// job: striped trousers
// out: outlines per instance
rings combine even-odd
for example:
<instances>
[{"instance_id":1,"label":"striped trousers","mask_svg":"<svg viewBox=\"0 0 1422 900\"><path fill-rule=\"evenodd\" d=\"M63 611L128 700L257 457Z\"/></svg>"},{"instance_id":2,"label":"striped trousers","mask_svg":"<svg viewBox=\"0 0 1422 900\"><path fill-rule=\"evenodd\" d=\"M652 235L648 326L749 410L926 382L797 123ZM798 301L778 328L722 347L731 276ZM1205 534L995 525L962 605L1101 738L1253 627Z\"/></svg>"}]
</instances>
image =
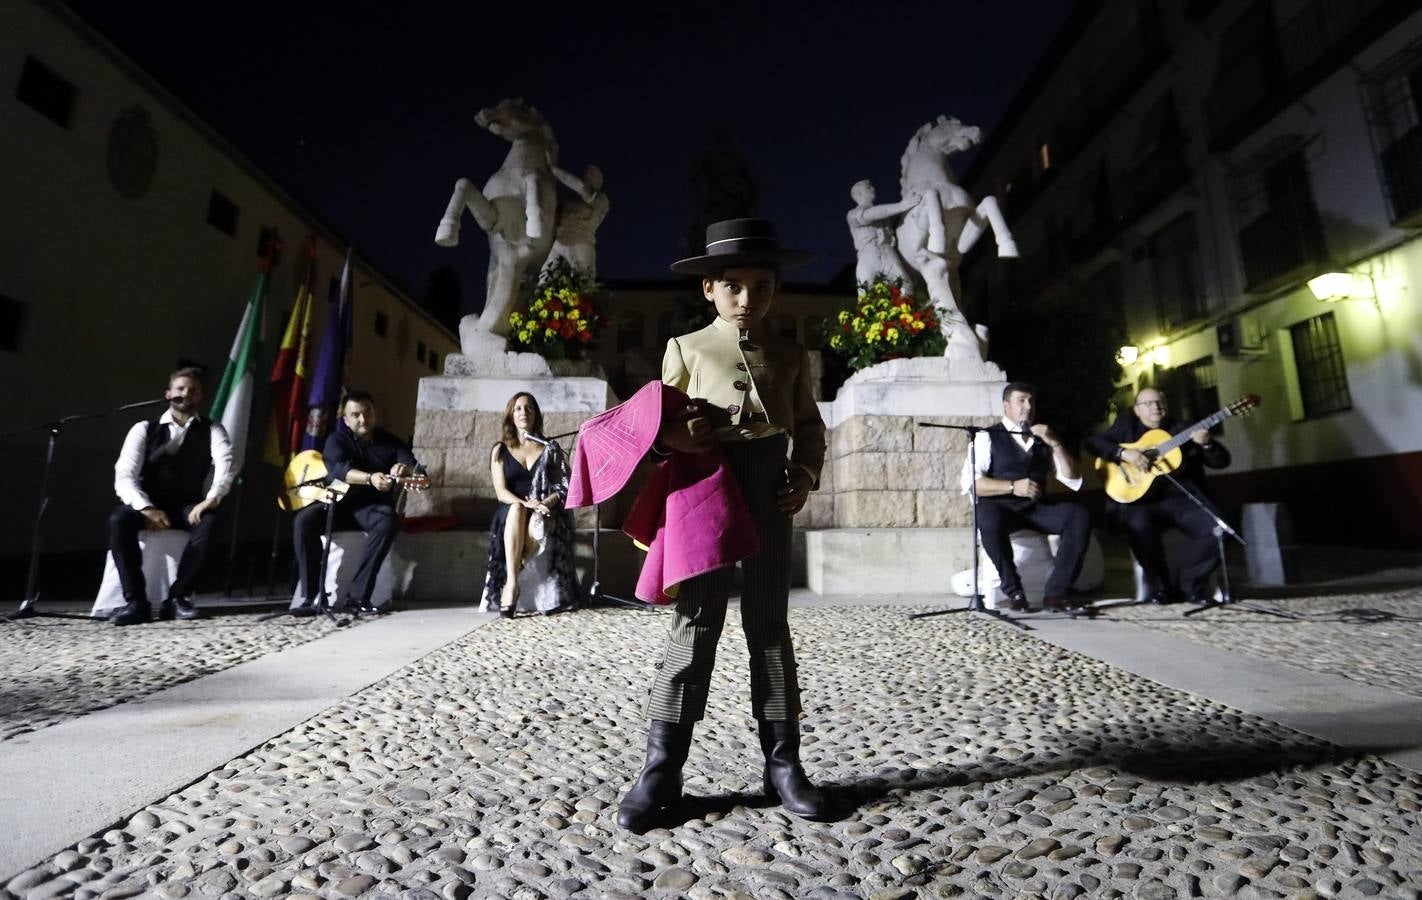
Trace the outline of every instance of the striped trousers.
<instances>
[{"instance_id":1,"label":"striped trousers","mask_svg":"<svg viewBox=\"0 0 1422 900\"><path fill-rule=\"evenodd\" d=\"M792 518L776 509L776 493L785 483L786 436L723 444L731 469L748 506L762 545L758 553L742 562L743 588L740 605L742 624L749 651L752 711L758 720L795 720L800 714L799 688L792 642L787 623L788 592L790 587ZM725 618L734 567L725 567L681 583L668 637L646 705L649 719L671 722L692 722L704 718L710 679Z\"/></svg>"}]
</instances>

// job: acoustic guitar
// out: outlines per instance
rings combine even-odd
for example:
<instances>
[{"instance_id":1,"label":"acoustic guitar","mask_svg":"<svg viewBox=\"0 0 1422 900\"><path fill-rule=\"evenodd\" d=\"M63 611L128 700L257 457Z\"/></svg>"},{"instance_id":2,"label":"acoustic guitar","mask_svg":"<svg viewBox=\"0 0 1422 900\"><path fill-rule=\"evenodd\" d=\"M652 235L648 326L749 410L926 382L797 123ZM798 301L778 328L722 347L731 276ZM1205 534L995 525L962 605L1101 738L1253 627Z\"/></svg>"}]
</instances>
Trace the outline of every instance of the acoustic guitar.
<instances>
[{"instance_id":1,"label":"acoustic guitar","mask_svg":"<svg viewBox=\"0 0 1422 900\"><path fill-rule=\"evenodd\" d=\"M1256 408L1261 402L1259 395L1246 395L1208 417L1188 426L1172 435L1161 429L1150 429L1134 442L1121 444L1122 450L1139 450L1150 460L1151 468L1144 472L1132 465L1103 459L1096 460L1096 468L1102 472L1107 495L1119 503L1132 503L1148 493L1159 473L1176 471L1182 463L1181 447L1195 431L1210 429L1227 418L1246 414Z\"/></svg>"},{"instance_id":2,"label":"acoustic guitar","mask_svg":"<svg viewBox=\"0 0 1422 900\"><path fill-rule=\"evenodd\" d=\"M284 474L284 490L277 500L279 508L290 511L297 511L313 503L333 501L338 502L346 496L352 486L335 478L325 485L316 482L326 479L329 474L321 452L314 450L306 450L297 454L288 465ZM404 476L390 476L399 487L410 490L424 490L430 487L430 478L424 474Z\"/></svg>"}]
</instances>

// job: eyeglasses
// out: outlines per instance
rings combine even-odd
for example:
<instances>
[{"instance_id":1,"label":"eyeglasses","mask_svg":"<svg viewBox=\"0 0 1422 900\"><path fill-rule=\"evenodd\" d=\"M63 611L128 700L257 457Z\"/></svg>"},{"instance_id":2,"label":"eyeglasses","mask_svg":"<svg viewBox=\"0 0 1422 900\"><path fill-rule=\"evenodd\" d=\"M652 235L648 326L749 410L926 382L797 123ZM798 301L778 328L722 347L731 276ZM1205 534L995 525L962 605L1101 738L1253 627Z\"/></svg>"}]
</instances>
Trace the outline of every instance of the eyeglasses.
<instances>
[{"instance_id":1,"label":"eyeglasses","mask_svg":"<svg viewBox=\"0 0 1422 900\"><path fill-rule=\"evenodd\" d=\"M1152 400L1150 401L1138 401L1136 405L1146 407L1155 407L1163 409L1167 407L1165 401L1158 401Z\"/></svg>"}]
</instances>

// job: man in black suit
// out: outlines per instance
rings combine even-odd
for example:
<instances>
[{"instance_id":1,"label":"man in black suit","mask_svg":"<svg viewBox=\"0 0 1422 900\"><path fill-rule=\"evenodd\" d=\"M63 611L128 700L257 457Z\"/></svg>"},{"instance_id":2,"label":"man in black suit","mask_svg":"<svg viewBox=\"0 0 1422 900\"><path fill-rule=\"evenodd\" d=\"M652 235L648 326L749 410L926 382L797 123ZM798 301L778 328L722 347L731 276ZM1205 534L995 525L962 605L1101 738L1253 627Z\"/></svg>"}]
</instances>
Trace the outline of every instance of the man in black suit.
<instances>
[{"instance_id":1,"label":"man in black suit","mask_svg":"<svg viewBox=\"0 0 1422 900\"><path fill-rule=\"evenodd\" d=\"M129 431L115 466L115 491L121 503L109 519L109 545L121 583L125 603L109 619L119 627L146 622L152 618L138 539L140 530L181 529L190 533L174 580L158 611L161 619L197 619L203 614L189 600L209 548L217 516L216 509L233 481L231 444L223 426L196 413L204 397L200 369L184 368L171 373L165 395L170 407L156 420L136 423Z\"/></svg>"},{"instance_id":2,"label":"man in black suit","mask_svg":"<svg viewBox=\"0 0 1422 900\"><path fill-rule=\"evenodd\" d=\"M379 569L393 545L399 525L394 492L396 477L414 474L417 463L407 444L378 426L377 412L372 396L364 391L349 391L340 406L345 429L339 428L327 437L322 455L330 478L351 484L349 492L337 503L334 530L359 529L367 534L367 543L348 592L337 607L349 611L386 611L385 607L372 607L370 602ZM303 601L290 609L293 616L314 616L321 587L318 583L319 563L326 511L324 504L312 504L296 513L293 529Z\"/></svg>"},{"instance_id":3,"label":"man in black suit","mask_svg":"<svg viewBox=\"0 0 1422 900\"><path fill-rule=\"evenodd\" d=\"M1165 479L1160 477L1141 498L1127 505L1108 499L1107 518L1126 531L1131 549L1144 574L1147 603L1170 603L1176 599L1161 537L1166 530L1176 527L1190 539L1175 584L1180 594L1196 603L1209 601L1207 582L1219 563L1212 518ZM1151 387L1139 392L1131 411L1120 414L1106 432L1087 438L1086 447L1094 456L1147 472L1152 461L1140 450L1124 449L1122 445L1138 441L1148 430L1159 429L1170 432L1179 425L1168 416L1165 394ZM1181 446L1182 462L1174 477L1208 504L1204 469L1222 469L1230 463L1230 453L1205 429L1192 432L1191 439Z\"/></svg>"},{"instance_id":4,"label":"man in black suit","mask_svg":"<svg viewBox=\"0 0 1422 900\"><path fill-rule=\"evenodd\" d=\"M1068 598L1090 544L1090 517L1084 506L1071 500L1050 498L1045 494L1049 475L1071 491L1078 491L1082 483L1076 459L1048 425L1036 422L1036 389L1030 384L1012 381L1003 390L1003 419L976 435L976 473L971 470L966 459L963 471L963 492L968 494L969 478L976 480L978 526L984 549L999 573L1000 588L1014 611L1030 610L1014 561L1010 534L1024 529L1062 536L1044 589L1043 608L1062 611L1075 604Z\"/></svg>"}]
</instances>

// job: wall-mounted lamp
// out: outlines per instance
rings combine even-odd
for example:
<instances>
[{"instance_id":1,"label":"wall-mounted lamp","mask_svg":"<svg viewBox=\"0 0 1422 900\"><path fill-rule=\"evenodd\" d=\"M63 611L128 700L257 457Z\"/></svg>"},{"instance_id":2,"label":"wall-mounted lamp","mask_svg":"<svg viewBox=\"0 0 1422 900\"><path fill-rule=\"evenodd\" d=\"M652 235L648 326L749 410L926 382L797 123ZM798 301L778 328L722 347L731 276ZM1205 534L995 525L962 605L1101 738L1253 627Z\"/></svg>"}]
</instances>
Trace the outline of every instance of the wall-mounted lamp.
<instances>
[{"instance_id":1,"label":"wall-mounted lamp","mask_svg":"<svg viewBox=\"0 0 1422 900\"><path fill-rule=\"evenodd\" d=\"M1155 366L1163 368L1169 368L1171 360L1171 352L1169 347L1165 345L1159 345L1152 352L1152 360Z\"/></svg>"},{"instance_id":2,"label":"wall-mounted lamp","mask_svg":"<svg viewBox=\"0 0 1422 900\"><path fill-rule=\"evenodd\" d=\"M1308 287L1318 301L1331 302L1353 299L1377 300L1377 292L1371 276L1365 273L1339 272L1328 272L1309 280Z\"/></svg>"},{"instance_id":3,"label":"wall-mounted lamp","mask_svg":"<svg viewBox=\"0 0 1422 900\"><path fill-rule=\"evenodd\" d=\"M1140 355L1140 348L1134 345L1126 345L1119 348L1116 358L1117 362L1122 365L1131 365L1137 362Z\"/></svg>"}]
</instances>

